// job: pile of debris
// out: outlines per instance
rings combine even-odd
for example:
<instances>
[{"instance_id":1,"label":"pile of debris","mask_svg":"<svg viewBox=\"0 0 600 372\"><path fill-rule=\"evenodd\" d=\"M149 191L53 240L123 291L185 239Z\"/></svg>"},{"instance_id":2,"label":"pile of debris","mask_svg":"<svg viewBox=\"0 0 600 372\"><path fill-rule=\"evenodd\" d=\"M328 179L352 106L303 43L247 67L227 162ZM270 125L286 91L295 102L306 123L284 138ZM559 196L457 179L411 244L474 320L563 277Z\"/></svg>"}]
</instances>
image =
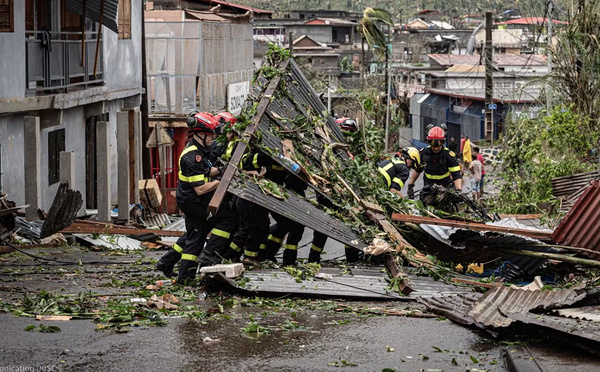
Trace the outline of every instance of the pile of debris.
<instances>
[{"instance_id":1,"label":"pile of debris","mask_svg":"<svg viewBox=\"0 0 600 372\"><path fill-rule=\"evenodd\" d=\"M598 319L596 279L584 281L590 268L600 267L600 218L597 206L600 202L600 181L572 183L577 190L569 193L564 182L555 182L562 195L578 195L571 211L554 232L525 224L522 215L502 218L455 191L441 190L435 195L438 208L427 208L417 201L399 198L391 194L379 183L373 154L350 154L344 135L294 61L272 50L270 64L265 64L257 76L236 127L242 134L229 163L237 165L249 146L265 154L308 185L311 190L306 198L286 189L268 191L261 181L240 175L236 166L228 166L209 206L213 213L218 209L227 192L265 207L349 247L366 253L369 262L351 267L344 264L327 267L301 265L294 268L262 268L244 271L241 265L201 269L208 275L231 290L248 294L286 294L422 302L434 312L466 325L475 325L495 332L519 322L569 333L582 339L598 341L596 326L589 321ZM49 212L40 222L26 220L16 214L18 209L3 196L0 200L0 237L4 242L13 232L37 244L54 234L67 234L91 245L132 250L153 244L157 247L167 246L168 240L181 236L184 230L183 219L160 215L144 219L146 225L103 223L77 218L81 205L81 195L62 184ZM507 287L507 282L535 282L536 288ZM156 195L144 192L146 203L161 204ZM296 173L280 156L291 159L300 166ZM570 327L570 317L576 317L580 325ZM144 181L143 189L157 188ZM162 225L161 229L149 229L150 225ZM380 271L383 262L388 272Z\"/></svg>"}]
</instances>

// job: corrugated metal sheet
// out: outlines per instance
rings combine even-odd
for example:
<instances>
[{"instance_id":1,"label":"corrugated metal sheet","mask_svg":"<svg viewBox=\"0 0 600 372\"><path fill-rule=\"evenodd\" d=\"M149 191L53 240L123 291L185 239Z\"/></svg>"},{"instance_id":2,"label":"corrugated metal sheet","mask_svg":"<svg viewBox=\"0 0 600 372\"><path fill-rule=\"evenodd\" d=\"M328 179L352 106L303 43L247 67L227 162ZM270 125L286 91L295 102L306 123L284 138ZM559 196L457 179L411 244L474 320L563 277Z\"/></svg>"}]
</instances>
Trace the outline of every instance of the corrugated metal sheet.
<instances>
[{"instance_id":1,"label":"corrugated metal sheet","mask_svg":"<svg viewBox=\"0 0 600 372\"><path fill-rule=\"evenodd\" d=\"M509 318L510 314L528 312L533 309L550 309L566 305L570 305L584 298L587 295L582 291L583 286L574 287L570 289L556 290L530 290L512 286L508 287L500 285L485 293L473 306L467 315L471 317L475 322L480 323L484 325L498 327L505 327L511 324L513 320Z\"/></svg>"},{"instance_id":2,"label":"corrugated metal sheet","mask_svg":"<svg viewBox=\"0 0 600 372\"><path fill-rule=\"evenodd\" d=\"M577 308L570 308L557 310L554 312L561 316L569 318L573 318L592 321L600 322L600 306L596 305L597 306L592 306Z\"/></svg>"},{"instance_id":3,"label":"corrugated metal sheet","mask_svg":"<svg viewBox=\"0 0 600 372\"><path fill-rule=\"evenodd\" d=\"M511 319L525 323L542 327L551 330L559 331L569 336L577 336L589 340L597 342L600 341L600 324L593 322L555 316L542 314L524 313L519 313L517 314L510 314ZM591 345L588 343L583 343L578 346L586 346L590 348L595 348L595 352L597 353L597 345Z\"/></svg>"},{"instance_id":4,"label":"corrugated metal sheet","mask_svg":"<svg viewBox=\"0 0 600 372\"><path fill-rule=\"evenodd\" d=\"M552 239L558 244L589 249L599 253L583 253L594 259L600 259L600 181L594 180L577 201L573 207L561 222L552 235Z\"/></svg>"},{"instance_id":5,"label":"corrugated metal sheet","mask_svg":"<svg viewBox=\"0 0 600 372\"><path fill-rule=\"evenodd\" d=\"M100 22L100 14L103 13L102 20L103 25L117 33L118 33L117 16L119 0L66 0L67 9L78 14L82 15L97 22ZM101 12L102 1L104 4L103 12ZM85 4L85 13L84 10L84 2Z\"/></svg>"},{"instance_id":6,"label":"corrugated metal sheet","mask_svg":"<svg viewBox=\"0 0 600 372\"><path fill-rule=\"evenodd\" d=\"M560 198L567 197L577 190L583 187L587 187L592 180L600 178L600 174L597 171L593 172L581 173L569 176L559 177L554 178L551 180L552 184L553 195Z\"/></svg>"},{"instance_id":7,"label":"corrugated metal sheet","mask_svg":"<svg viewBox=\"0 0 600 372\"><path fill-rule=\"evenodd\" d=\"M464 293L464 294L437 296L428 298L419 298L418 301L424 304L434 313L445 317L458 323L465 325L470 325L475 324L473 320L468 314L476 301L481 298L482 294L478 293Z\"/></svg>"},{"instance_id":8,"label":"corrugated metal sheet","mask_svg":"<svg viewBox=\"0 0 600 372\"><path fill-rule=\"evenodd\" d=\"M365 247L365 244L359 241L359 237L353 232L351 228L314 206L309 202L299 197L291 191L286 191L289 195L286 200L281 200L265 194L260 189L257 185L249 181L244 182L239 179L235 179L231 184L228 191L241 198L260 205L266 208L301 224L309 228L322 233L340 242L356 248L360 248Z\"/></svg>"},{"instance_id":9,"label":"corrugated metal sheet","mask_svg":"<svg viewBox=\"0 0 600 372\"><path fill-rule=\"evenodd\" d=\"M418 297L429 298L446 294L465 293L471 289L446 284L428 277L410 276L410 284L414 291L408 296L403 296L393 291L388 288L387 275L381 266L373 268L351 268L352 274L342 274L339 268L322 268L316 278L310 278L300 281L288 274L278 269L245 271L243 277L249 279L242 287L232 280L226 280L229 284L240 290L246 291L250 294L292 294L306 296L323 296L341 298L363 298L387 300L415 301Z\"/></svg>"},{"instance_id":10,"label":"corrugated metal sheet","mask_svg":"<svg viewBox=\"0 0 600 372\"><path fill-rule=\"evenodd\" d=\"M185 226L185 220L182 216L173 222L167 225L163 228L164 230L173 231L186 231Z\"/></svg>"},{"instance_id":11,"label":"corrugated metal sheet","mask_svg":"<svg viewBox=\"0 0 600 372\"><path fill-rule=\"evenodd\" d=\"M561 211L568 212L590 184L594 179L600 179L600 173L596 172L589 172L585 173L582 173L569 176L553 178L552 181L553 195L562 199Z\"/></svg>"},{"instance_id":12,"label":"corrugated metal sheet","mask_svg":"<svg viewBox=\"0 0 600 372\"><path fill-rule=\"evenodd\" d=\"M29 221L22 217L17 216L15 219L15 232L19 235L25 237L29 239L38 239L40 238L42 226L44 221Z\"/></svg>"},{"instance_id":13,"label":"corrugated metal sheet","mask_svg":"<svg viewBox=\"0 0 600 372\"><path fill-rule=\"evenodd\" d=\"M467 246L475 246L484 247L492 253L494 247L500 247L521 248L534 251L547 252L558 252L560 251L550 246L546 246L541 241L517 235L480 232L476 232L465 229L460 229L449 227L421 224L420 227L437 240L457 250L463 249ZM502 252L497 255L517 266L526 274L532 274L548 260L507 253ZM503 219L503 220L487 224L499 226L529 229L535 230L531 226L527 226L519 223L513 218Z\"/></svg>"},{"instance_id":14,"label":"corrugated metal sheet","mask_svg":"<svg viewBox=\"0 0 600 372\"><path fill-rule=\"evenodd\" d=\"M168 225L171 224L171 221L168 214L167 213L164 213L160 214L156 214L155 216L144 219L146 226L151 227L157 226L159 227L163 227Z\"/></svg>"}]
</instances>

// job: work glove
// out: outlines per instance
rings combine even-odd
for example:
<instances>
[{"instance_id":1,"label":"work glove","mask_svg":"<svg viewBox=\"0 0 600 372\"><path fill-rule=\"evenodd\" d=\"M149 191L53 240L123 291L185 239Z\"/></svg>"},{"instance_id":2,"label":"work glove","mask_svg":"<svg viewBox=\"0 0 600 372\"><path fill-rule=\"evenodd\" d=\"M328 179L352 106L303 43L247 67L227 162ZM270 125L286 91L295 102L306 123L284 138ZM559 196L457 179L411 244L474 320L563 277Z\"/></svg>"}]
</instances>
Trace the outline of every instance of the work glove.
<instances>
[{"instance_id":1,"label":"work glove","mask_svg":"<svg viewBox=\"0 0 600 372\"><path fill-rule=\"evenodd\" d=\"M407 189L407 195L410 199L414 199L415 198L414 189L414 184L408 184Z\"/></svg>"}]
</instances>

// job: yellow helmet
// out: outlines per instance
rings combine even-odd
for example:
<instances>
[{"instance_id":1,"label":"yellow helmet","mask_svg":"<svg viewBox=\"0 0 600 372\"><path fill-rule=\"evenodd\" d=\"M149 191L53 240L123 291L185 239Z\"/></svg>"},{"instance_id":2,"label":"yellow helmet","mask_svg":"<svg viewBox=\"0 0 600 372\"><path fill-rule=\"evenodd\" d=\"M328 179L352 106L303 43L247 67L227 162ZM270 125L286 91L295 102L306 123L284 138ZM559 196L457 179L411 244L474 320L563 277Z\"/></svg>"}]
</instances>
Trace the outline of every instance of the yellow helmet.
<instances>
[{"instance_id":1,"label":"yellow helmet","mask_svg":"<svg viewBox=\"0 0 600 372\"><path fill-rule=\"evenodd\" d=\"M407 147L402 150L402 154L405 159L409 159L413 160L413 163L412 168L416 169L416 168L420 167L420 154L419 150L413 147Z\"/></svg>"}]
</instances>

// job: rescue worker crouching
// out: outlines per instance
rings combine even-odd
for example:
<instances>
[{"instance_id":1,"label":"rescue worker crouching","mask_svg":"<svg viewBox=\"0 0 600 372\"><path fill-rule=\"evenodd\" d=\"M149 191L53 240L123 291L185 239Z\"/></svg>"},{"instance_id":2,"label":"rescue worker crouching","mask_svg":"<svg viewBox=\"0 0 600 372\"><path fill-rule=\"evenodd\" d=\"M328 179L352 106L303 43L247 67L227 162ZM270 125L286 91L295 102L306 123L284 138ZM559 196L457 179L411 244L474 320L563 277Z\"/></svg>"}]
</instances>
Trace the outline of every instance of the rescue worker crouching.
<instances>
[{"instance_id":1,"label":"rescue worker crouching","mask_svg":"<svg viewBox=\"0 0 600 372\"><path fill-rule=\"evenodd\" d=\"M410 169L418 169L420 165L420 155L418 150L413 147L409 147L403 149L397 153L397 156L391 159L382 161L377 164L377 170L382 175L388 190L403 198L401 191L410 174Z\"/></svg>"},{"instance_id":2,"label":"rescue worker crouching","mask_svg":"<svg viewBox=\"0 0 600 372\"><path fill-rule=\"evenodd\" d=\"M445 140L445 132L443 128L439 127L433 127L428 130L427 138L429 146L420 151L420 158L422 166L413 173L408 184L408 196L414 199L414 184L421 174L425 172L424 181L424 185L420 195L420 200L426 203L427 197L431 191L431 188L435 183L448 188L455 188L460 191L462 188L462 177L458 160L455 153L444 146Z\"/></svg>"}]
</instances>

